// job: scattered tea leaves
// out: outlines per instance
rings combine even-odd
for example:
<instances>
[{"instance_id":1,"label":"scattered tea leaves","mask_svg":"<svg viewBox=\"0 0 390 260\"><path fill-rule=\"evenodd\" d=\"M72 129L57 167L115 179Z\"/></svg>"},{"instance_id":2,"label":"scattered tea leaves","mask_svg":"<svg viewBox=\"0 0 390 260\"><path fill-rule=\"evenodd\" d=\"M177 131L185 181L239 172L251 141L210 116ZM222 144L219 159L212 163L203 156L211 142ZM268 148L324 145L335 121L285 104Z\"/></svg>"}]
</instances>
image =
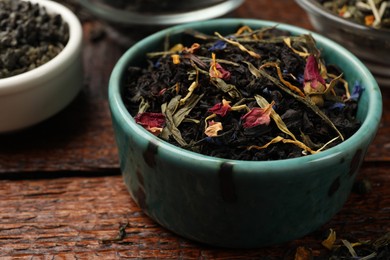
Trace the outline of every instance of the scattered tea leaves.
<instances>
[{"instance_id":1,"label":"scattered tea leaves","mask_svg":"<svg viewBox=\"0 0 390 260\"><path fill-rule=\"evenodd\" d=\"M336 239L335 231L331 230L331 232L328 238L322 243L326 248L330 250L329 256L325 259L334 260L340 260L338 259L351 260L355 259L364 260L385 260L390 259L390 233L387 233L375 240L369 241L350 241L346 239ZM326 240L328 242L323 244Z\"/></svg>"},{"instance_id":2,"label":"scattered tea leaves","mask_svg":"<svg viewBox=\"0 0 390 260\"><path fill-rule=\"evenodd\" d=\"M121 224L118 231L118 235L117 236L113 238L103 239L101 241L102 244L107 244L119 242L126 238L127 233L126 232L126 228L129 227L129 223L124 223L126 224Z\"/></svg>"}]
</instances>

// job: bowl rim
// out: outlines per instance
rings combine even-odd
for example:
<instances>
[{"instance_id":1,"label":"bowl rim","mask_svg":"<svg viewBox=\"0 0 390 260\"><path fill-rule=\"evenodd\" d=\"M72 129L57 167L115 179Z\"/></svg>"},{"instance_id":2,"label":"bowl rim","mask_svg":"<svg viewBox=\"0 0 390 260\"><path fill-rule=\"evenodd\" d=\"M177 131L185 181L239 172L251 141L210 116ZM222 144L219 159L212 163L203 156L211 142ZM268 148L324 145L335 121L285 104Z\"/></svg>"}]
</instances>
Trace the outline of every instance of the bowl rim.
<instances>
[{"instance_id":1,"label":"bowl rim","mask_svg":"<svg viewBox=\"0 0 390 260\"><path fill-rule=\"evenodd\" d=\"M335 23L340 23L339 27L340 26L346 26L351 28L355 30L359 30L372 36L377 38L390 40L390 29L377 29L370 27L364 25L350 20L339 16L335 14L329 10L325 8L316 0L295 0L300 6L315 15L321 15Z\"/></svg>"},{"instance_id":2,"label":"bowl rim","mask_svg":"<svg viewBox=\"0 0 390 260\"><path fill-rule=\"evenodd\" d=\"M109 102L112 117L116 119L125 132L133 131L140 139L157 144L159 148L158 152L165 151L163 156L167 155L178 162L194 162L194 160L200 160L211 167L217 163L230 163L242 171L246 172L257 171L274 171L276 166L281 175L284 169L287 172L303 170L301 165L321 161L325 164L331 165L333 160L327 160L333 158L337 158L341 159L344 154L347 147L351 145L356 146L364 142L368 138L372 141L380 122L382 111L382 99L379 87L371 73L356 56L337 43L325 37L311 31L291 25L270 21L240 18L224 18L175 26L163 30L151 35L140 41L127 50L114 67L110 77L108 90ZM370 84L364 87L368 93L370 107L369 105L366 118L356 133L341 144L316 154L295 158L279 160L265 161L250 161L226 159L209 156L186 150L182 148L169 143L155 136L136 123L134 119L127 110L123 102L121 95L121 81L129 63L129 58L142 49L145 44L164 38L168 33L172 35L176 33L182 32L186 29L201 26L219 27L224 25L231 26L240 24L255 25L259 27L269 27L277 25L281 29L287 30L297 34L311 34L318 41L325 45L331 46L352 64L356 66ZM287 163L279 163L282 161ZM259 162L261 166L259 170Z\"/></svg>"},{"instance_id":3,"label":"bowl rim","mask_svg":"<svg viewBox=\"0 0 390 260\"><path fill-rule=\"evenodd\" d=\"M5 78L0 79L0 95L5 95L26 90L35 86L40 86L38 85L28 83L33 82L40 82L47 78L52 76L53 72L66 65L71 60L76 59L75 54L79 51L82 44L83 32L81 24L78 18L70 9L59 3L48 0L21 0L24 1L28 1L46 8L49 13L53 13L61 15L63 20L69 25L69 38L67 43L61 52L57 54L54 58L34 69L20 74Z\"/></svg>"},{"instance_id":4,"label":"bowl rim","mask_svg":"<svg viewBox=\"0 0 390 260\"><path fill-rule=\"evenodd\" d=\"M89 0L79 0L80 3L94 14L110 22L117 23L121 23L131 25L173 25L181 23L191 22L209 19L223 15L239 7L245 0L226 0L201 9L192 10L181 13L163 14L158 14L154 13L150 14L144 14L123 10L108 7L102 4L91 5Z\"/></svg>"}]
</instances>

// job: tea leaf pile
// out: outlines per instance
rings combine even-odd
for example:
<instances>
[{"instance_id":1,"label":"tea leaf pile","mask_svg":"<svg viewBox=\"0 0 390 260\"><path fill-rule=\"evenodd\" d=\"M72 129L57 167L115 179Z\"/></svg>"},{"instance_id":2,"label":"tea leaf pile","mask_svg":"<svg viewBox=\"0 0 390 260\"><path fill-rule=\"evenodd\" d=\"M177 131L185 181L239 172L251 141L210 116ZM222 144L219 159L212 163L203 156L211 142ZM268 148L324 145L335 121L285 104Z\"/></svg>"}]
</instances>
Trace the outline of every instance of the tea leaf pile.
<instances>
[{"instance_id":1,"label":"tea leaf pile","mask_svg":"<svg viewBox=\"0 0 390 260\"><path fill-rule=\"evenodd\" d=\"M264 28L257 30L244 26L230 35L223 36L217 32L212 36L192 31L187 32L185 42L191 42L186 47L184 43L169 43L168 37L166 46L172 46L147 55L148 66L143 67L129 66L126 83L123 87L123 99L131 115L135 117L136 122L152 133L168 142L188 150L215 157L243 160L275 160L299 157L317 153L339 144L355 133L360 126L360 122L356 118L358 99L363 89L357 81L350 94L348 82L343 79L343 72L334 65L326 64L311 35L293 36L286 32L275 28ZM156 124L156 115L161 119Z\"/></svg>"},{"instance_id":2,"label":"tea leaf pile","mask_svg":"<svg viewBox=\"0 0 390 260\"><path fill-rule=\"evenodd\" d=\"M0 79L9 77L20 74L40 66L46 63L56 56L64 47L68 41L69 37L69 28L60 15L48 13L46 9L37 4L33 4L29 1L13 0L0 0Z\"/></svg>"}]
</instances>

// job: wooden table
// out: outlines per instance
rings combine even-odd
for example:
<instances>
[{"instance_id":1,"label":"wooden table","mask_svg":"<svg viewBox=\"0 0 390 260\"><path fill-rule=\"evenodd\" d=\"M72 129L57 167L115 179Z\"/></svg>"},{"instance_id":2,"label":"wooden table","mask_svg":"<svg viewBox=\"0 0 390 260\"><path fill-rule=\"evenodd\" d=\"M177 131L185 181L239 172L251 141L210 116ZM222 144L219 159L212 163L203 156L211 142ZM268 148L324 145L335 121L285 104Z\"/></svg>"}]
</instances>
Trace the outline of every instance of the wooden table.
<instances>
[{"instance_id":1,"label":"wooden table","mask_svg":"<svg viewBox=\"0 0 390 260\"><path fill-rule=\"evenodd\" d=\"M358 178L370 182L373 191L366 193L352 193L345 206L333 219L318 230L300 239L284 244L260 249L240 250L217 248L195 243L175 235L156 224L143 214L130 197L122 181L107 101L107 82L112 68L127 47L112 37L109 30L71 1L65 1L82 19L85 34L84 43L85 87L76 100L56 116L34 127L12 134L0 135L0 259L120 259L124 258L153 259L256 259L293 258L297 247L310 248L314 256L327 255L327 250L320 244L329 228L335 229L339 238L354 238L360 240L373 240L390 231L390 176L388 168L390 164L390 105L390 89L383 89L384 113L378 134L369 151ZM245 0L247 1L230 16L272 20L297 25L312 30L307 17L301 8L292 0L269 1L265 0ZM132 35L136 32L130 29L127 35Z\"/></svg>"}]
</instances>

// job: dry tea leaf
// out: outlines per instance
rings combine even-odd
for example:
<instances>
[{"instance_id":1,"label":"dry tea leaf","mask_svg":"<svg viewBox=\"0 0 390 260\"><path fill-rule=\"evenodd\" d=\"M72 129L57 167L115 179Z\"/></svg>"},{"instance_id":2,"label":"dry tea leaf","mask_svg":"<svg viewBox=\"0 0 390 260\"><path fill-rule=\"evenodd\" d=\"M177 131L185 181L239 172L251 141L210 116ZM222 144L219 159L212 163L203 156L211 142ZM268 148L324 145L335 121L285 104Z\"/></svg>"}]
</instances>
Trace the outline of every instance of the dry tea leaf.
<instances>
[{"instance_id":1,"label":"dry tea leaf","mask_svg":"<svg viewBox=\"0 0 390 260\"><path fill-rule=\"evenodd\" d=\"M169 46L171 39L167 37L163 51L158 50L147 55L149 67L130 67L131 78L125 83L123 95L130 113L135 116L138 110L143 113L159 113L165 116L165 126L158 136L167 142L192 151L211 156L241 160L276 160L299 157L320 152L338 144L348 138L360 127L360 122L355 118L359 98L363 88L358 82L350 94L348 88L348 83L343 78L343 73L336 68L325 63L311 35L303 35L293 36L274 27L257 29L244 26L229 35L223 36L217 32L213 35L209 35L193 32L180 38L180 42L174 42ZM320 103L312 102L316 96L322 99ZM319 91L319 82L322 87Z\"/></svg>"}]
</instances>

